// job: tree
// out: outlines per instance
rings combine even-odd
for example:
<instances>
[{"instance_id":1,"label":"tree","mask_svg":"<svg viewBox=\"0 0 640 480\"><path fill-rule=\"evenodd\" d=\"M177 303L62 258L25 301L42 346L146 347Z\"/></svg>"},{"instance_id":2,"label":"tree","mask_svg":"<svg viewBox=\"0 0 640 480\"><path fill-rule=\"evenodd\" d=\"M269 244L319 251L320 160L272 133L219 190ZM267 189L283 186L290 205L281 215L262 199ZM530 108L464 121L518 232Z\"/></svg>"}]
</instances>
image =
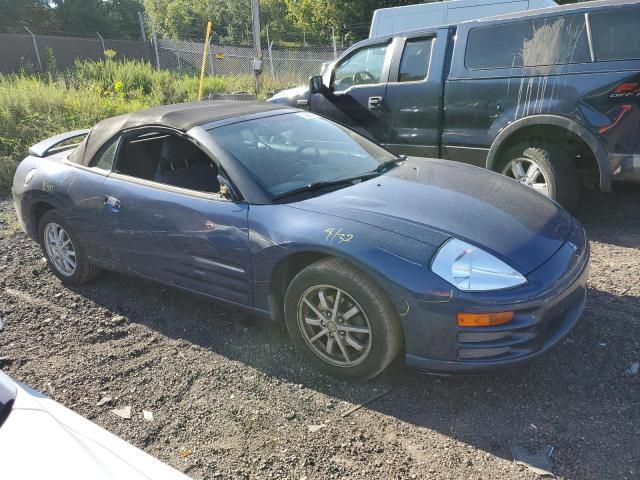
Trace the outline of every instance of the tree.
<instances>
[{"instance_id":1,"label":"tree","mask_svg":"<svg viewBox=\"0 0 640 480\"><path fill-rule=\"evenodd\" d=\"M251 34L251 17L249 0L143 0L146 13L159 34L177 39L192 38L202 38L208 21L212 21L214 28L214 37L235 41L249 41Z\"/></svg>"},{"instance_id":2,"label":"tree","mask_svg":"<svg viewBox=\"0 0 640 480\"><path fill-rule=\"evenodd\" d=\"M5 31L19 31L24 32L23 26L34 28L39 27L46 30L52 28L52 22L51 7L47 0L0 0L0 30Z\"/></svg>"},{"instance_id":3,"label":"tree","mask_svg":"<svg viewBox=\"0 0 640 480\"><path fill-rule=\"evenodd\" d=\"M98 32L102 35L113 38L139 38L139 29L137 12L143 9L142 3L138 0L54 0L50 3L54 6L52 10L56 25L64 32L92 36Z\"/></svg>"},{"instance_id":4,"label":"tree","mask_svg":"<svg viewBox=\"0 0 640 480\"><path fill-rule=\"evenodd\" d=\"M141 0L111 0L107 5L108 18L110 23L110 27L113 33L119 38L123 38L140 39L140 29L138 16L138 12L142 12L144 8Z\"/></svg>"},{"instance_id":5,"label":"tree","mask_svg":"<svg viewBox=\"0 0 640 480\"><path fill-rule=\"evenodd\" d=\"M289 16L297 26L306 30L327 36L334 30L337 35L348 35L351 40L361 39L367 36L374 9L420 3L415 0L283 0L286 5Z\"/></svg>"},{"instance_id":6,"label":"tree","mask_svg":"<svg viewBox=\"0 0 640 480\"><path fill-rule=\"evenodd\" d=\"M95 36L96 32L101 32L102 35L111 35L107 14L106 3L101 0L54 0L54 14L57 24L63 32L91 36Z\"/></svg>"}]
</instances>

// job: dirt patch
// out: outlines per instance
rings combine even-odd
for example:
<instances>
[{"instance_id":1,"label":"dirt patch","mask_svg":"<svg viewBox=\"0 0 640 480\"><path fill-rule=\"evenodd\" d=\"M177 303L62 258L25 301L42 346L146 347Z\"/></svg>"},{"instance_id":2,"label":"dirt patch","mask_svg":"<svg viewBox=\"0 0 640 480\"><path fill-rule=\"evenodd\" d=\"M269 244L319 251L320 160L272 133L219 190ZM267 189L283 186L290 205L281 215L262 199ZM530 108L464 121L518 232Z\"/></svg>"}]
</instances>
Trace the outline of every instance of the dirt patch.
<instances>
[{"instance_id":1,"label":"dirt patch","mask_svg":"<svg viewBox=\"0 0 640 480\"><path fill-rule=\"evenodd\" d=\"M204 300L121 275L107 273L88 286L72 290L63 287L47 269L38 247L22 233L8 232L10 222L0 222L0 314L7 324L0 334L0 367L15 379L41 391L194 478L362 478L536 478L511 460L511 446L522 446L534 452L549 444L554 447L554 469L560 479L638 478L640 474L640 375L624 375L632 363L640 360L640 187L623 187L615 195L587 194L579 216L589 231L593 256L587 310L570 336L554 350L532 365L486 376L463 378L437 378L410 371L399 364L371 383L353 385L335 381L311 370L294 352L283 327ZM343 418L341 414L354 405L377 396L381 397ZM131 405L131 419L123 419L110 411ZM0 218L13 214L10 201L0 201ZM143 409L152 412L153 422L143 419ZM95 405L107 395L111 401Z\"/></svg>"}]
</instances>

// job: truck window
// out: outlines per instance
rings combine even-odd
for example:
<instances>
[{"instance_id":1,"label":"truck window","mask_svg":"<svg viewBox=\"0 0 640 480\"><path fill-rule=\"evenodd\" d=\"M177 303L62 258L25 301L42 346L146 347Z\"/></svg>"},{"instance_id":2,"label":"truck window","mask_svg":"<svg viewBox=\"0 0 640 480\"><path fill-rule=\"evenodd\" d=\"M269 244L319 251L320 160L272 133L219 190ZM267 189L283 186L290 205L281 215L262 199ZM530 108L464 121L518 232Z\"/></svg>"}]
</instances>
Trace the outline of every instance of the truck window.
<instances>
[{"instance_id":1,"label":"truck window","mask_svg":"<svg viewBox=\"0 0 640 480\"><path fill-rule=\"evenodd\" d=\"M427 77L431 56L431 51L433 42L433 38L422 38L420 39L411 39L406 42L402 55L399 69L398 82L418 81L423 80Z\"/></svg>"},{"instance_id":2,"label":"truck window","mask_svg":"<svg viewBox=\"0 0 640 480\"><path fill-rule=\"evenodd\" d=\"M590 14L590 18L596 61L602 61L636 59L640 58L640 7L627 8L602 11Z\"/></svg>"},{"instance_id":3,"label":"truck window","mask_svg":"<svg viewBox=\"0 0 640 480\"><path fill-rule=\"evenodd\" d=\"M541 66L591 62L584 15L573 15L557 16L471 29L468 37L465 64L471 70L482 69Z\"/></svg>"},{"instance_id":4,"label":"truck window","mask_svg":"<svg viewBox=\"0 0 640 480\"><path fill-rule=\"evenodd\" d=\"M387 48L387 44L364 47L340 62L336 67L334 77L334 92L341 92L352 86L356 85L373 84L380 83Z\"/></svg>"}]
</instances>

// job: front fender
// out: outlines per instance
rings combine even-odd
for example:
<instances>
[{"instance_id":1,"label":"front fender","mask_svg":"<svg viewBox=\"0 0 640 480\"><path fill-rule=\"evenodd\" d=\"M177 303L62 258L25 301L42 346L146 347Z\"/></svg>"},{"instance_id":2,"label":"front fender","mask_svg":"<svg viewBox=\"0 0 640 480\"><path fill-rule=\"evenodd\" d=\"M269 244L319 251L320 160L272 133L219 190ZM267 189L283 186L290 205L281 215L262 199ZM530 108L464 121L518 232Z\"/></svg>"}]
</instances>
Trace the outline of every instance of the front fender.
<instances>
[{"instance_id":1,"label":"front fender","mask_svg":"<svg viewBox=\"0 0 640 480\"><path fill-rule=\"evenodd\" d=\"M394 305L407 332L409 319L406 315L409 303L434 299L448 301L453 297L452 286L430 271L430 262L438 247L379 228L327 214L304 211L281 205L251 206L249 216L249 235L252 259L254 300L256 309L266 312L270 310L269 297L273 292L272 277L278 265L292 256L302 253L330 256L343 259L365 273L385 291Z\"/></svg>"}]
</instances>

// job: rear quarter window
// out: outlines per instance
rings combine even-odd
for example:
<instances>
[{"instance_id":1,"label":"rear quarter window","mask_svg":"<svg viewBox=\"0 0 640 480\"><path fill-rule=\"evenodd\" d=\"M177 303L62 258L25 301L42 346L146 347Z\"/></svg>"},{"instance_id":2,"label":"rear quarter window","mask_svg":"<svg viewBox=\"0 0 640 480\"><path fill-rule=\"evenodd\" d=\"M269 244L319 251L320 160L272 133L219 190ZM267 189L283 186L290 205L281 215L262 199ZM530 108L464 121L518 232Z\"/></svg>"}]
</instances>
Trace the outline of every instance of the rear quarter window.
<instances>
[{"instance_id":1,"label":"rear quarter window","mask_svg":"<svg viewBox=\"0 0 640 480\"><path fill-rule=\"evenodd\" d=\"M591 62L586 26L584 15L564 15L475 28L469 32L465 57L465 66L471 70L502 68L543 66Z\"/></svg>"},{"instance_id":2,"label":"rear quarter window","mask_svg":"<svg viewBox=\"0 0 640 480\"><path fill-rule=\"evenodd\" d=\"M640 7L636 7L608 10L590 14L590 21L596 61L606 61L636 59L640 59Z\"/></svg>"}]
</instances>

